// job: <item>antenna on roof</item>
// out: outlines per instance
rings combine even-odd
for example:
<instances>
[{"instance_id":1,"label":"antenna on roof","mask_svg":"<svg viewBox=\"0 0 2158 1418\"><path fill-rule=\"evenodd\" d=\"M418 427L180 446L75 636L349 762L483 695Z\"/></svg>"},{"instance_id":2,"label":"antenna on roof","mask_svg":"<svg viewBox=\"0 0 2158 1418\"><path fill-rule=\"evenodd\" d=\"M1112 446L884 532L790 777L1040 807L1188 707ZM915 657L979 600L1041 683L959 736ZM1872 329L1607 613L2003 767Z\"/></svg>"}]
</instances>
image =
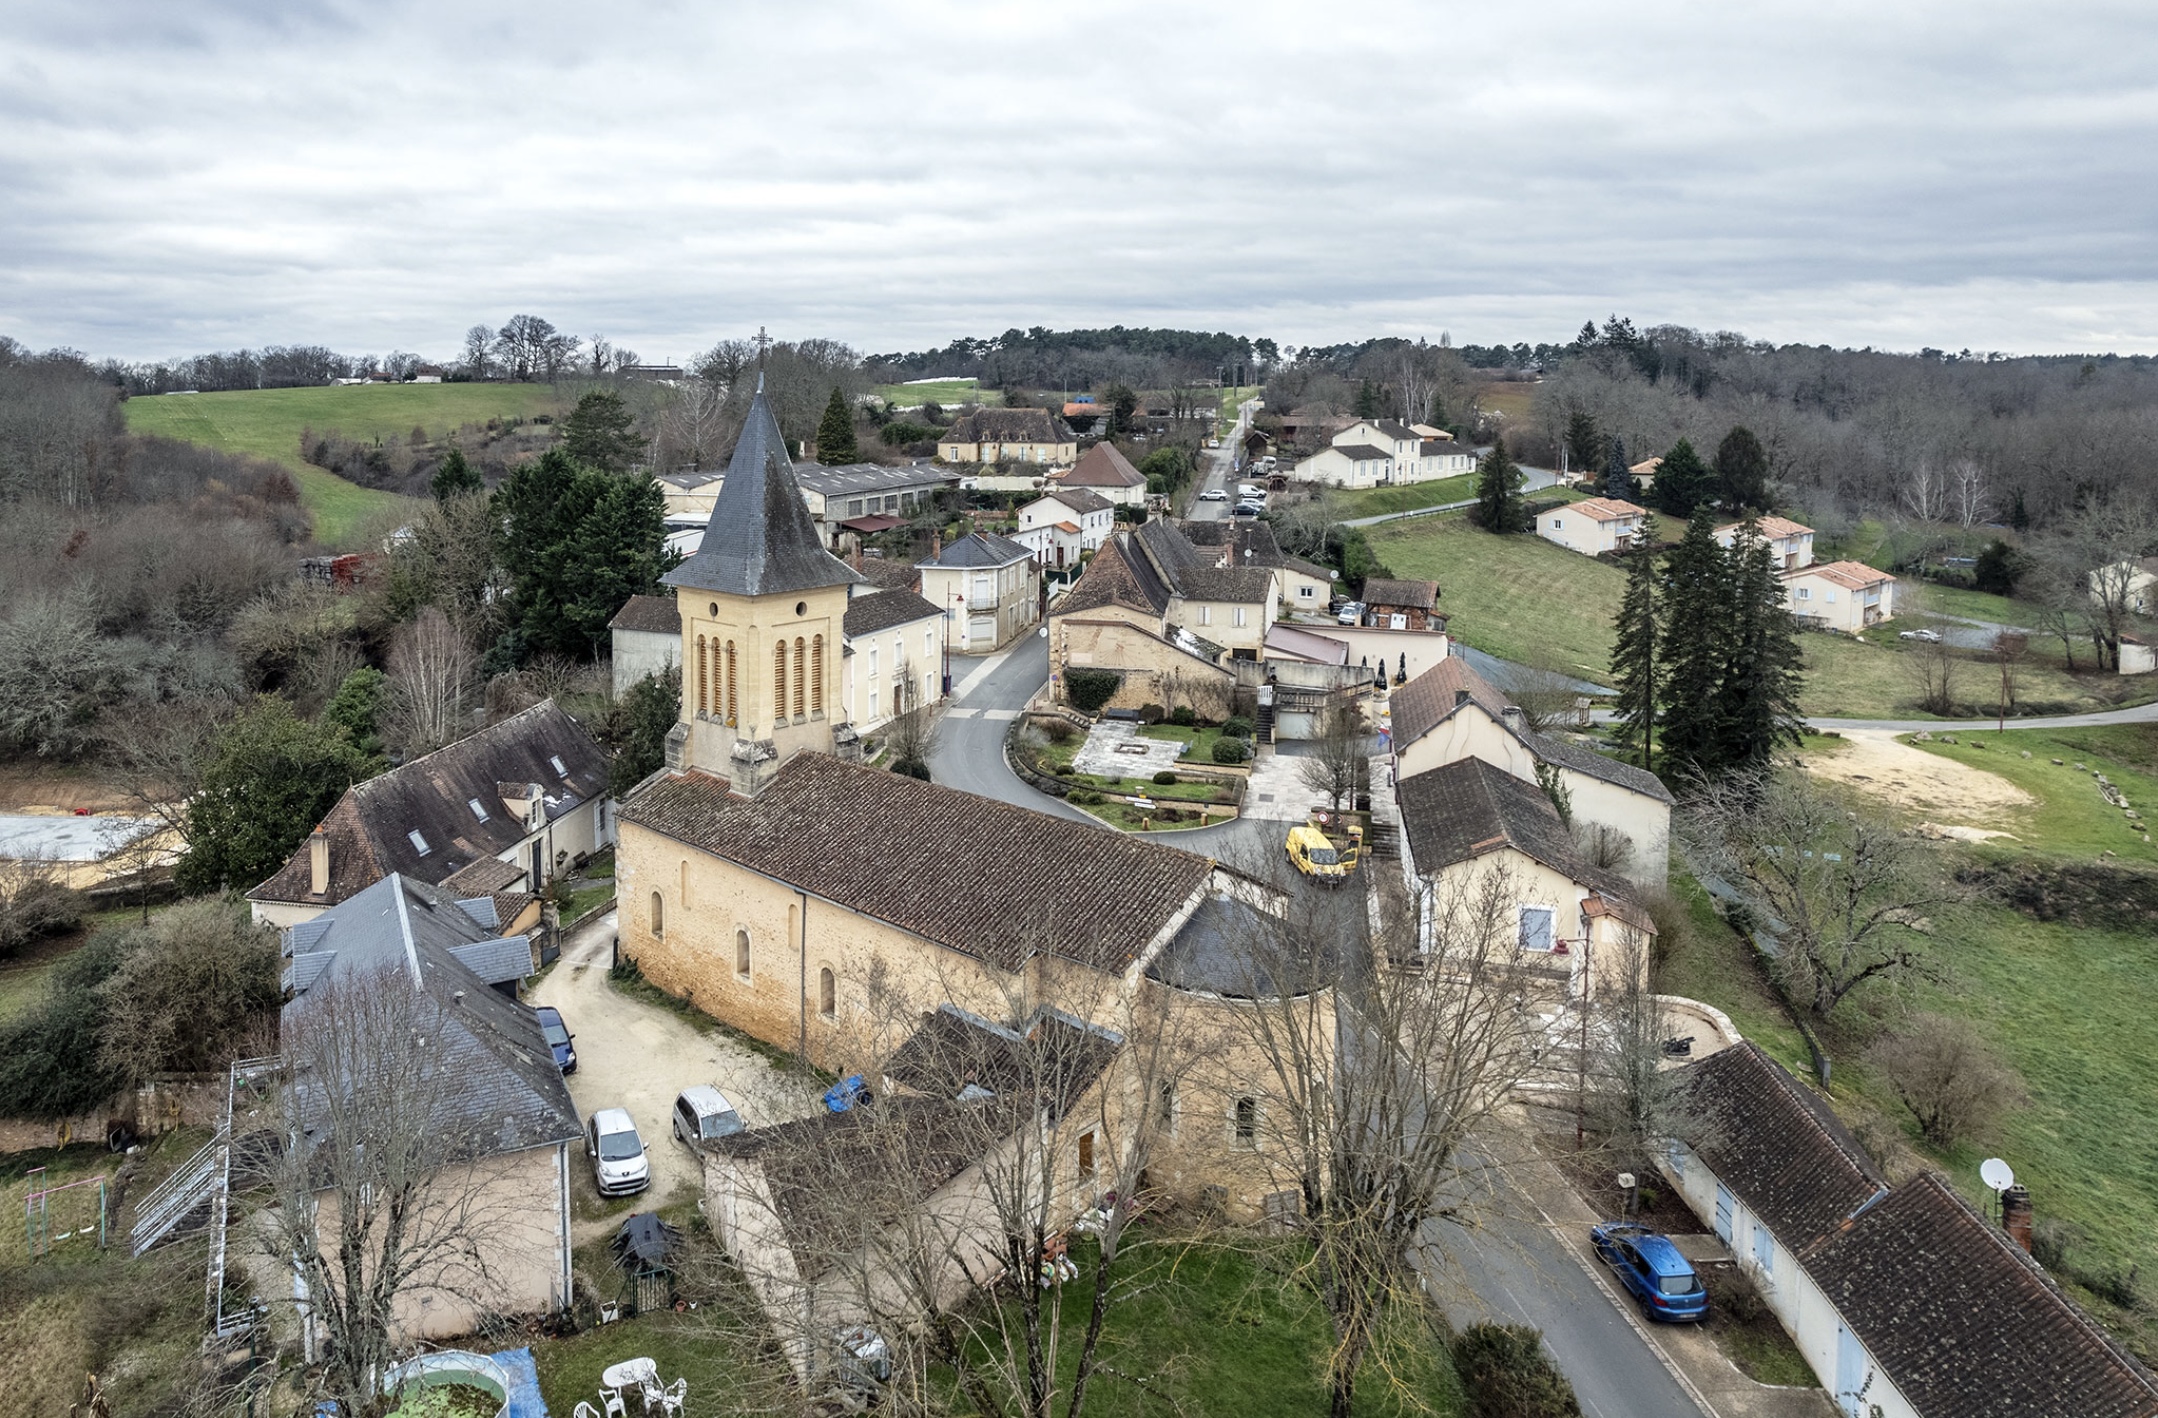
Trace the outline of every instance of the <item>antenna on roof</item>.
<instances>
[{"instance_id":1,"label":"antenna on roof","mask_svg":"<svg viewBox=\"0 0 2158 1418\"><path fill-rule=\"evenodd\" d=\"M2014 1175L2012 1169L2002 1158L1988 1158L1982 1162L1979 1170L1982 1182L1998 1194L2014 1184Z\"/></svg>"}]
</instances>

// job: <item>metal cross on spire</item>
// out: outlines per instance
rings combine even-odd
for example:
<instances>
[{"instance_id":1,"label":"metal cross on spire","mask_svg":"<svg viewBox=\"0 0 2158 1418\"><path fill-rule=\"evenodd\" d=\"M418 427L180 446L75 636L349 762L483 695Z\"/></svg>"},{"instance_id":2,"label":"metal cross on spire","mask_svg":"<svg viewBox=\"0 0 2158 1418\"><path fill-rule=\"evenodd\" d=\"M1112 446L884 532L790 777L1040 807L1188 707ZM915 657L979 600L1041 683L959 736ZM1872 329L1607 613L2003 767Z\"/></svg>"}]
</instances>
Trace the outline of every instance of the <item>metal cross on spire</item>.
<instances>
[{"instance_id":1,"label":"metal cross on spire","mask_svg":"<svg viewBox=\"0 0 2158 1418\"><path fill-rule=\"evenodd\" d=\"M758 349L758 365L761 371L764 365L766 354L772 342L764 327L760 323L760 328L754 342Z\"/></svg>"}]
</instances>

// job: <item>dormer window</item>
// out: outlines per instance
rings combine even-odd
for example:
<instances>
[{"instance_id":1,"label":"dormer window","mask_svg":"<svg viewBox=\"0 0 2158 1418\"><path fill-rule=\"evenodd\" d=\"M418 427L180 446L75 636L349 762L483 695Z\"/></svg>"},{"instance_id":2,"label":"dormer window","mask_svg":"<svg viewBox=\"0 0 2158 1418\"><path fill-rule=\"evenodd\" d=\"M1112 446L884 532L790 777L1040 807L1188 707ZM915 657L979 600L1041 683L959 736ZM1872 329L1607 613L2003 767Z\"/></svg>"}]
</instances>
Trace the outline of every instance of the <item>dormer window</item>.
<instances>
[{"instance_id":1,"label":"dormer window","mask_svg":"<svg viewBox=\"0 0 2158 1418\"><path fill-rule=\"evenodd\" d=\"M477 820L483 824L489 821L490 817L477 797L468 799L468 805Z\"/></svg>"},{"instance_id":2,"label":"dormer window","mask_svg":"<svg viewBox=\"0 0 2158 1418\"><path fill-rule=\"evenodd\" d=\"M408 839L419 854L423 857L431 854L431 847L419 830L414 829L407 832Z\"/></svg>"}]
</instances>

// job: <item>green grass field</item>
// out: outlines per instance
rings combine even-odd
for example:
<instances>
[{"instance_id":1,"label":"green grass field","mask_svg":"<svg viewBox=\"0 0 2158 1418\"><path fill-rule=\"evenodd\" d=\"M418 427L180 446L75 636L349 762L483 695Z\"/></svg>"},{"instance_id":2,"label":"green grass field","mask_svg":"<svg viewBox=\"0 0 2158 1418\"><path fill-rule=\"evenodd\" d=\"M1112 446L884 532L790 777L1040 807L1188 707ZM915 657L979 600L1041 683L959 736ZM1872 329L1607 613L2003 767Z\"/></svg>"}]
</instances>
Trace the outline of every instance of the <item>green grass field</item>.
<instances>
[{"instance_id":1,"label":"green grass field","mask_svg":"<svg viewBox=\"0 0 2158 1418\"><path fill-rule=\"evenodd\" d=\"M123 407L130 432L181 439L277 462L294 473L304 503L315 519L315 538L325 546L342 547L365 521L400 501L391 493L361 487L305 462L298 447L302 429L335 430L355 439L408 435L417 426L437 438L468 422L559 413L563 404L553 386L533 384L449 383L314 387L130 398Z\"/></svg>"},{"instance_id":2,"label":"green grass field","mask_svg":"<svg viewBox=\"0 0 2158 1418\"><path fill-rule=\"evenodd\" d=\"M2004 777L2037 800L2000 826L2015 833L2014 854L2093 860L2101 850L2111 850L2126 864L2158 867L2158 847L2141 841L2148 824L2139 825L2103 798L2090 771L2078 771L2076 763L2106 775L2139 814L2158 812L2158 725L2127 725L2093 729L1978 731L1959 732L1953 745L1935 739L1914 747Z\"/></svg>"},{"instance_id":3,"label":"green grass field","mask_svg":"<svg viewBox=\"0 0 2158 1418\"><path fill-rule=\"evenodd\" d=\"M1425 482L1337 492L1330 495L1341 509L1338 515L1350 519L1452 504L1475 496L1476 475L1472 473Z\"/></svg>"},{"instance_id":4,"label":"green grass field","mask_svg":"<svg viewBox=\"0 0 2158 1418\"><path fill-rule=\"evenodd\" d=\"M903 407L935 402L948 408L967 403L997 404L1002 396L995 390L983 391L977 378L960 379L944 379L918 383L880 385L871 390L874 395L887 403Z\"/></svg>"},{"instance_id":5,"label":"green grass field","mask_svg":"<svg viewBox=\"0 0 2158 1418\"><path fill-rule=\"evenodd\" d=\"M1525 421L1531 416L1536 383L1523 381L1496 381L1483 384L1477 388L1475 396L1479 407L1501 414L1512 421Z\"/></svg>"},{"instance_id":6,"label":"green grass field","mask_svg":"<svg viewBox=\"0 0 2158 1418\"><path fill-rule=\"evenodd\" d=\"M1550 659L1556 667L1601 682L1608 674L1610 621L1623 587L1624 573L1616 566L1573 553L1533 535L1499 536L1485 533L1457 515L1384 523L1366 532L1379 557L1397 576L1438 580L1451 633L1478 649L1511 660Z\"/></svg>"}]
</instances>

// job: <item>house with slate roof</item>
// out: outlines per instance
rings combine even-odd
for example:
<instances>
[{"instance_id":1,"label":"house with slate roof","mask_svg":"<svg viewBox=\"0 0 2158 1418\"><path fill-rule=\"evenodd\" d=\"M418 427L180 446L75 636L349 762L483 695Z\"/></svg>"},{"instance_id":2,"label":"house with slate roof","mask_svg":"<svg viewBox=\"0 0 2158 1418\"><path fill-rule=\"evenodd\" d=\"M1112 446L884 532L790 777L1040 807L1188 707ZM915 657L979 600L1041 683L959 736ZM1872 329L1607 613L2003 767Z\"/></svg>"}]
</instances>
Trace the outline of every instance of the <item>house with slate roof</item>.
<instances>
[{"instance_id":1,"label":"house with slate roof","mask_svg":"<svg viewBox=\"0 0 2158 1418\"><path fill-rule=\"evenodd\" d=\"M982 408L961 416L938 436L938 458L945 463L983 463L1072 464L1077 455L1077 436L1061 417L1049 410L1026 408Z\"/></svg>"},{"instance_id":2,"label":"house with slate roof","mask_svg":"<svg viewBox=\"0 0 2158 1418\"><path fill-rule=\"evenodd\" d=\"M1747 1041L1684 1068L1687 1120L1659 1165L1693 1210L1729 1247L1844 1415L1861 1418L2147 1418L2158 1415L2158 1380L2076 1305L2013 1236L1978 1212L1942 1177L1928 1172L1892 1187L1820 1096Z\"/></svg>"},{"instance_id":3,"label":"house with slate roof","mask_svg":"<svg viewBox=\"0 0 2158 1418\"><path fill-rule=\"evenodd\" d=\"M955 652L973 655L989 654L1027 631L1039 618L1040 573L1029 547L994 533L975 532L937 549L931 558L918 564L923 598L953 611Z\"/></svg>"},{"instance_id":4,"label":"house with slate roof","mask_svg":"<svg viewBox=\"0 0 2158 1418\"><path fill-rule=\"evenodd\" d=\"M1553 735L1531 731L1521 710L1460 658L1447 658L1393 691L1389 701L1388 749L1398 783L1468 758L1479 759L1532 784L1552 775L1568 796L1577 834L1600 832L1629 846L1616 869L1645 885L1661 885L1667 880L1671 794L1654 774ZM1607 849L1598 854L1609 862L1613 854Z\"/></svg>"},{"instance_id":5,"label":"house with slate roof","mask_svg":"<svg viewBox=\"0 0 2158 1418\"><path fill-rule=\"evenodd\" d=\"M1421 482L1466 474L1474 468L1474 451L1443 431L1384 419L1359 419L1333 436L1330 446L1296 464L1289 476L1297 480L1347 488Z\"/></svg>"},{"instance_id":6,"label":"house with slate roof","mask_svg":"<svg viewBox=\"0 0 2158 1418\"><path fill-rule=\"evenodd\" d=\"M896 716L942 701L946 632L949 621L942 608L912 590L878 590L857 586L843 616L843 657L841 705L848 720L858 733L873 733Z\"/></svg>"},{"instance_id":7,"label":"house with slate roof","mask_svg":"<svg viewBox=\"0 0 2158 1418\"><path fill-rule=\"evenodd\" d=\"M675 599L670 596L633 595L609 623L613 687L617 699L647 676L662 676L680 664L680 625Z\"/></svg>"},{"instance_id":8,"label":"house with slate roof","mask_svg":"<svg viewBox=\"0 0 2158 1418\"><path fill-rule=\"evenodd\" d=\"M529 945L521 938L503 938L483 897L460 901L453 893L392 873L284 932L285 982L290 994L281 1014L280 1031L289 1042L322 1025L313 1005L341 984L406 986L433 1002L427 1017L434 1036L415 1044L450 1085L429 1092L434 1133L449 1142L445 1202L475 1219L465 1239L473 1255L439 1262L440 1274L418 1276L394 1301L393 1318L401 1343L438 1340L470 1332L490 1317L554 1314L571 1300L570 1173L572 1144L581 1137L581 1121L534 1012L496 987L530 970ZM286 1081L310 1145L325 1145L337 1113L321 1095L319 1083L304 1076ZM326 1253L335 1255L336 1189L326 1187L317 1202Z\"/></svg>"},{"instance_id":9,"label":"house with slate roof","mask_svg":"<svg viewBox=\"0 0 2158 1418\"><path fill-rule=\"evenodd\" d=\"M255 920L283 927L307 920L395 872L427 884L442 884L476 863L492 861L512 869L508 880L487 891L518 891L537 896L554 877L615 840L606 755L581 726L551 699L350 788L280 870L247 894Z\"/></svg>"},{"instance_id":10,"label":"house with slate roof","mask_svg":"<svg viewBox=\"0 0 2158 1418\"><path fill-rule=\"evenodd\" d=\"M1010 539L1028 548L1045 569L1075 566L1104 543L1114 528L1114 504L1107 498L1084 486L1058 485L1018 510L1018 528Z\"/></svg>"},{"instance_id":11,"label":"house with slate roof","mask_svg":"<svg viewBox=\"0 0 2158 1418\"><path fill-rule=\"evenodd\" d=\"M1195 548L1217 548L1227 564L1265 568L1275 580L1277 614L1286 615L1292 611L1329 612L1338 572L1286 553L1280 548L1271 525L1257 520L1185 520L1177 525Z\"/></svg>"}]
</instances>

